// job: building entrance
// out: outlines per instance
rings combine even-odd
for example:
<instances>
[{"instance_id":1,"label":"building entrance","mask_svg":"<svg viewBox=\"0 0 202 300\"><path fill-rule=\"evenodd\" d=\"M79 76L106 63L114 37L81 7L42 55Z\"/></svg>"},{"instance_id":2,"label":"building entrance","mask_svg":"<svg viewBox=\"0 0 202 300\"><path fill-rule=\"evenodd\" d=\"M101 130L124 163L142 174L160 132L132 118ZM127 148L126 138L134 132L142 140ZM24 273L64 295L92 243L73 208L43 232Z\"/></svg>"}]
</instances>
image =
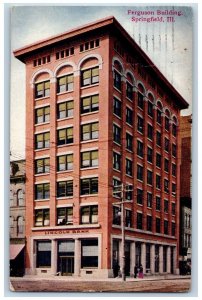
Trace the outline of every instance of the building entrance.
<instances>
[{"instance_id":1,"label":"building entrance","mask_svg":"<svg viewBox=\"0 0 202 300\"><path fill-rule=\"evenodd\" d=\"M60 256L60 265L61 269L60 271L62 276L71 276L74 272L74 257L66 256Z\"/></svg>"}]
</instances>

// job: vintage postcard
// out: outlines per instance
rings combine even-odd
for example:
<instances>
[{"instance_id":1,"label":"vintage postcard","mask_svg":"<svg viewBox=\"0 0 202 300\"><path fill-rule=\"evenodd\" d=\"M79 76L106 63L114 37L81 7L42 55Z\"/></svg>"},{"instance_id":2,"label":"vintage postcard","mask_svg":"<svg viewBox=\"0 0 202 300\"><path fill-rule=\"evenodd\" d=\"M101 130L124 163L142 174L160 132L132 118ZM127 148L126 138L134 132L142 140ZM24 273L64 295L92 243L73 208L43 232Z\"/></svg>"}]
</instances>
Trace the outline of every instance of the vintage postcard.
<instances>
[{"instance_id":1,"label":"vintage postcard","mask_svg":"<svg viewBox=\"0 0 202 300\"><path fill-rule=\"evenodd\" d=\"M160 292L189 292L191 288L192 250L191 235L192 222L191 159L192 104L192 61L193 7L183 5L133 5L124 6L56 5L16 5L11 8L11 75L10 190L10 291L42 292Z\"/></svg>"}]
</instances>

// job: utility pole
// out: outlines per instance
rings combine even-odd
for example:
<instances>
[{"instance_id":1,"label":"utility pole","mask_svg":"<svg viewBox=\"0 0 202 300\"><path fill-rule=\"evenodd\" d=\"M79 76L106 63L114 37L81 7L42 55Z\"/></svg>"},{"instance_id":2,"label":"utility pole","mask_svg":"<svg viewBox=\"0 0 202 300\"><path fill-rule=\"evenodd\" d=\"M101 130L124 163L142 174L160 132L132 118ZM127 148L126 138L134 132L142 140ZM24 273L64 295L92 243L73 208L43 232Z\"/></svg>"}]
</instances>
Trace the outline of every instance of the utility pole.
<instances>
[{"instance_id":1,"label":"utility pole","mask_svg":"<svg viewBox=\"0 0 202 300\"><path fill-rule=\"evenodd\" d=\"M119 195L120 195L121 200L120 202L116 202L116 204L119 204L121 208L121 227L122 245L121 249L122 257L122 268L121 272L122 276L122 281L124 281L126 280L125 271L125 221L124 208L124 204L127 203L131 203L131 201L129 200L124 200L125 198L125 192L133 191L133 189L131 189L132 185L126 185L125 188L123 183L120 183L122 184L118 186L114 186L115 190L113 193L114 196L118 194ZM130 187L129 189L127 188Z\"/></svg>"}]
</instances>

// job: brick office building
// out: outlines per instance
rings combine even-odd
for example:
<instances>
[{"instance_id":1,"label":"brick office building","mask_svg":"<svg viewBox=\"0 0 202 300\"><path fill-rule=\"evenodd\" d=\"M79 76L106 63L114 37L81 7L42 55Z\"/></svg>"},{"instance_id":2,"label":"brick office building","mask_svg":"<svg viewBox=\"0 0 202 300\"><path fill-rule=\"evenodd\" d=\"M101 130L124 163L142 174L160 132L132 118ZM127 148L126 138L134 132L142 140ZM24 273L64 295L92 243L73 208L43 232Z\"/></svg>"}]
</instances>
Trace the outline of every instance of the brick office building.
<instances>
[{"instance_id":1,"label":"brick office building","mask_svg":"<svg viewBox=\"0 0 202 300\"><path fill-rule=\"evenodd\" d=\"M142 263L144 272L159 273L178 273L179 232L179 202L180 180L179 175L180 159L178 146L180 110L188 107L187 103L122 27L114 17L108 17L17 50L13 54L26 65L26 159L27 163L26 204L26 274L54 274L59 271L63 275L113 277L112 267L118 263L122 269L121 250L121 223L119 213L119 194L113 195L113 187L122 183L126 186L131 185L133 190L129 190L123 194L128 201L124 206L125 214L125 238L126 276L133 273L135 263Z\"/></svg>"}]
</instances>

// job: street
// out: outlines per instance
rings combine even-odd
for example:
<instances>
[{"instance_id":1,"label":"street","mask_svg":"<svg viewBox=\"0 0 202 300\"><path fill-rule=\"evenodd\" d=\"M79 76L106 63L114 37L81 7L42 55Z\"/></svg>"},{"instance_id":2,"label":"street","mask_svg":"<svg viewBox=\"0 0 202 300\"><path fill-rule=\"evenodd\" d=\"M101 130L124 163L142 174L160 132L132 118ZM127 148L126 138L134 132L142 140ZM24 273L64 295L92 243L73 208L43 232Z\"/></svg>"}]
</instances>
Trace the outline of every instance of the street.
<instances>
[{"instance_id":1,"label":"street","mask_svg":"<svg viewBox=\"0 0 202 300\"><path fill-rule=\"evenodd\" d=\"M79 281L70 279L70 280L61 278L57 279L43 279L39 279L11 278L11 291L40 292L104 292L142 292L146 293L151 292L188 292L191 287L191 278L183 278L171 279L150 279L136 280L130 279L127 281L123 282L119 279L115 279L102 281L90 280Z\"/></svg>"}]
</instances>

